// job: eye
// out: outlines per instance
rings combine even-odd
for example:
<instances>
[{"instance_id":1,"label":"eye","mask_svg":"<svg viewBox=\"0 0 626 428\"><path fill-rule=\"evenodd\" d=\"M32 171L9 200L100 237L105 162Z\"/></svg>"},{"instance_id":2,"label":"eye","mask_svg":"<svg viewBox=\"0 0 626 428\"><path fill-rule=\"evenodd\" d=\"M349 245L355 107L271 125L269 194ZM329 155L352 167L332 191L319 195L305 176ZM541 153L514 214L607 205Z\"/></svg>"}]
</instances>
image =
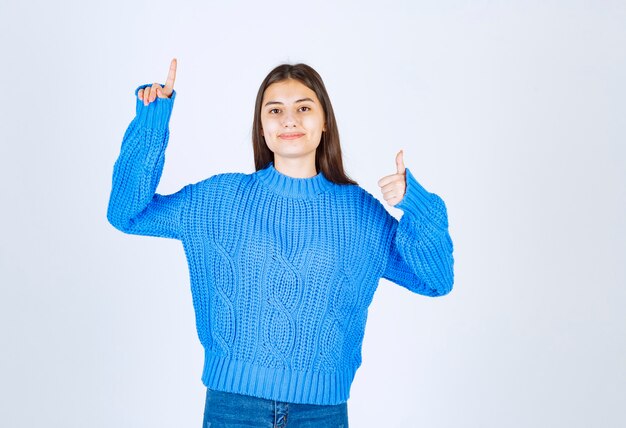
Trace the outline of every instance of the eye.
<instances>
[{"instance_id":1,"label":"eye","mask_svg":"<svg viewBox=\"0 0 626 428\"><path fill-rule=\"evenodd\" d=\"M277 110L279 109L275 108L268 111L270 112L268 113L273 114L272 112L275 111L279 111Z\"/></svg>"},{"instance_id":2,"label":"eye","mask_svg":"<svg viewBox=\"0 0 626 428\"><path fill-rule=\"evenodd\" d=\"M306 106L302 106L301 109L308 109L305 111L309 111L311 110L310 107Z\"/></svg>"}]
</instances>

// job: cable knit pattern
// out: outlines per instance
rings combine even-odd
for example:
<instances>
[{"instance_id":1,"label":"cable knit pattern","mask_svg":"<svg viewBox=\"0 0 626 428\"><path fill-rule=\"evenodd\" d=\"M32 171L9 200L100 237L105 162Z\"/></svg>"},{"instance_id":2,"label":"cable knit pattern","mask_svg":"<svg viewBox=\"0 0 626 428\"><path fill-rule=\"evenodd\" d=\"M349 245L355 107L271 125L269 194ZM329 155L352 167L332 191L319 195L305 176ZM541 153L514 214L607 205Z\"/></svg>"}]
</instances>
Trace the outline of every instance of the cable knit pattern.
<instances>
[{"instance_id":1,"label":"cable knit pattern","mask_svg":"<svg viewBox=\"0 0 626 428\"><path fill-rule=\"evenodd\" d=\"M446 205L438 195L426 191L406 167L406 194L397 207L404 211L400 222L391 216L379 200L359 186L332 184L321 172L311 178L292 178L277 171L272 163L253 173L221 173L185 186L175 193L166 195L155 193L162 173L169 133L169 122L176 94L175 90L170 98L158 98L147 106L136 97L136 115L125 132L119 156L115 164L107 216L110 223L125 233L179 239L182 243L188 263L197 334L206 352L202 380L208 388L295 403L336 404L346 401L356 372L361 363L361 350L368 310L380 278L386 278L416 293L428 296L441 296L450 292L453 285L453 245L448 230Z\"/></svg>"}]
</instances>

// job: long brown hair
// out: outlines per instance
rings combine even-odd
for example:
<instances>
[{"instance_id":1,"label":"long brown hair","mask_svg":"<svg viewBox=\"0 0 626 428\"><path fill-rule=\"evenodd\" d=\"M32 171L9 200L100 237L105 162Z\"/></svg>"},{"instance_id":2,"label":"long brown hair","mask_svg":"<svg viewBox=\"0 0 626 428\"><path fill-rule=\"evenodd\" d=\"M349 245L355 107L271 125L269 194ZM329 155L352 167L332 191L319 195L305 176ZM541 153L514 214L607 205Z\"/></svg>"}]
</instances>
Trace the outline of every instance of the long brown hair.
<instances>
[{"instance_id":1,"label":"long brown hair","mask_svg":"<svg viewBox=\"0 0 626 428\"><path fill-rule=\"evenodd\" d=\"M252 140L254 155L255 167L257 171L266 168L270 161L274 160L274 155L267 145L263 135L261 123L261 110L264 93L267 87L274 83L289 79L295 79L314 91L322 106L325 115L326 129L322 134L320 143L316 150L315 159L315 165L317 172L321 171L328 180L337 184L352 184L357 185L358 183L347 176L344 170L338 129L331 102L321 77L311 66L301 63L296 64L281 64L270 71L261 84L256 97L252 134Z\"/></svg>"}]
</instances>

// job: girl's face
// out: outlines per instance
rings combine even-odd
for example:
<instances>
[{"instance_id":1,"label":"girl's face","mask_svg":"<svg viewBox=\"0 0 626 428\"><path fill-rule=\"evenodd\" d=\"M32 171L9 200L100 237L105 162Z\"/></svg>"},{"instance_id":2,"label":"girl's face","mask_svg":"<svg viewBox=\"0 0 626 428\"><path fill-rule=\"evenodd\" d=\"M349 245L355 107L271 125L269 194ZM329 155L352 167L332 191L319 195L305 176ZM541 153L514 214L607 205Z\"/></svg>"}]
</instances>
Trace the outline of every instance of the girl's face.
<instances>
[{"instance_id":1,"label":"girl's face","mask_svg":"<svg viewBox=\"0 0 626 428\"><path fill-rule=\"evenodd\" d=\"M309 158L314 165L315 159L315 152L321 140L322 131L326 131L324 111L314 91L295 79L287 79L269 85L264 92L261 110L261 127L268 148L274 153L274 157L296 158L300 157Z\"/></svg>"}]
</instances>

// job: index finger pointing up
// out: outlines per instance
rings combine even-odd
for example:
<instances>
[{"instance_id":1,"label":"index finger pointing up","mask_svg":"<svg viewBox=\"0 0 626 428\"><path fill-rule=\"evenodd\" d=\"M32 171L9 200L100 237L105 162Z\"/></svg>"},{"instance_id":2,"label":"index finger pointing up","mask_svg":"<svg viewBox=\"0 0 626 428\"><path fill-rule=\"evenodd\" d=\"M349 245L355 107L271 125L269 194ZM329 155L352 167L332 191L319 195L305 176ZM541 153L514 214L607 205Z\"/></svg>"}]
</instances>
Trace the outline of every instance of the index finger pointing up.
<instances>
[{"instance_id":1,"label":"index finger pointing up","mask_svg":"<svg viewBox=\"0 0 626 428\"><path fill-rule=\"evenodd\" d=\"M173 58L170 64L170 67L167 79L164 88L164 90L168 95L172 93L175 80L176 76L177 60L176 58Z\"/></svg>"}]
</instances>

